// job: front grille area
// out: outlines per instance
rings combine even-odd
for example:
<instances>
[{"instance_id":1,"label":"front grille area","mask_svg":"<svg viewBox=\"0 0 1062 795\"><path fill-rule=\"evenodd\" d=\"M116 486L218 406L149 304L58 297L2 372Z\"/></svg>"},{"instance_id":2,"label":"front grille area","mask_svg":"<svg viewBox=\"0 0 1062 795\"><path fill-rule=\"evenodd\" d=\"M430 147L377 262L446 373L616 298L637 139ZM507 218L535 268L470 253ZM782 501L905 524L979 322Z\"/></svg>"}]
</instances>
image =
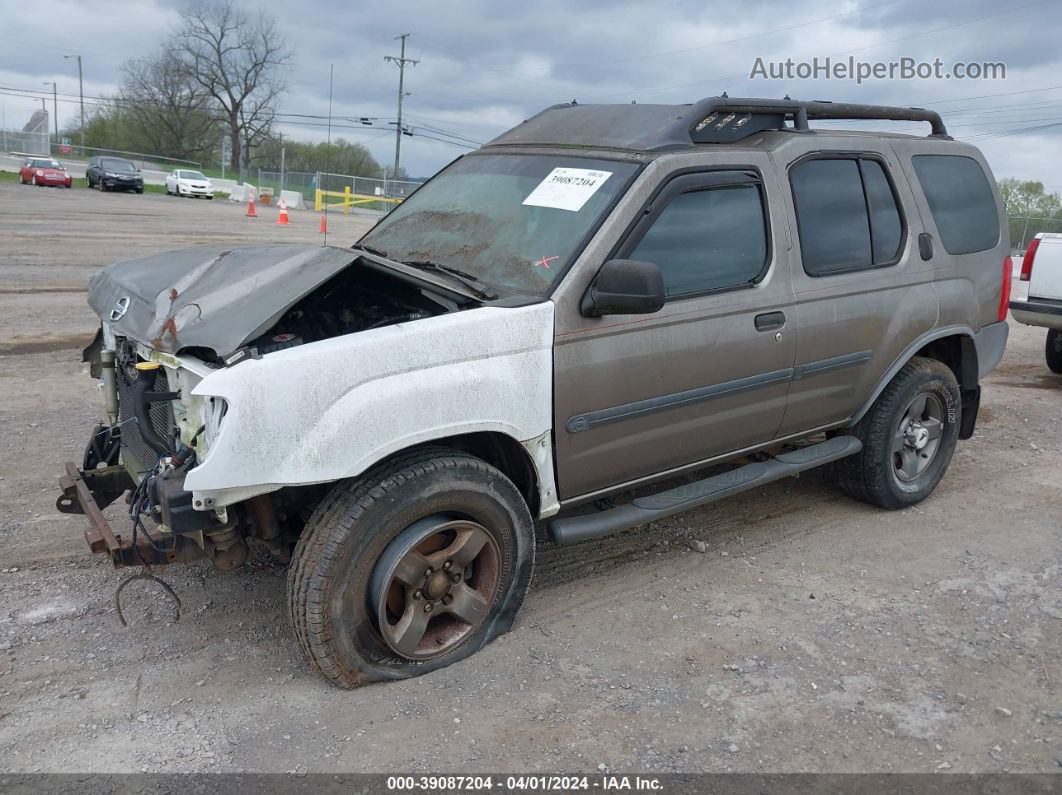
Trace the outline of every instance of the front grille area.
<instances>
[{"instance_id":1,"label":"front grille area","mask_svg":"<svg viewBox=\"0 0 1062 795\"><path fill-rule=\"evenodd\" d=\"M137 426L133 409L134 403L135 376L128 374L136 360L135 354L130 354L130 359L120 355L118 364L116 368L119 403L119 420L121 424L121 444L123 460L128 468L137 473L149 471L154 465L158 456L144 441ZM157 433L163 438L171 438L175 424L171 402L159 402L151 404L150 413L151 421ZM163 382L165 368L160 373L155 389L160 392L169 388Z\"/></svg>"}]
</instances>

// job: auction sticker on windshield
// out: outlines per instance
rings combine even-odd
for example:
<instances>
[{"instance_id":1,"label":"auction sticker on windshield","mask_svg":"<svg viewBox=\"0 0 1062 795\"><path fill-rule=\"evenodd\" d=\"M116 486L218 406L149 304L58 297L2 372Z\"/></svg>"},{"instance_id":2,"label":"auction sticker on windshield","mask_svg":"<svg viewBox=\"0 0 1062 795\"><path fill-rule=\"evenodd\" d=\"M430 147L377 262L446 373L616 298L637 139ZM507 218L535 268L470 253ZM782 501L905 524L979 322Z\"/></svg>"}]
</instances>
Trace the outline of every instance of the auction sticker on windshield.
<instances>
[{"instance_id":1,"label":"auction sticker on windshield","mask_svg":"<svg viewBox=\"0 0 1062 795\"><path fill-rule=\"evenodd\" d=\"M612 172L587 169L558 167L553 169L521 204L525 205L552 208L578 212L612 174Z\"/></svg>"}]
</instances>

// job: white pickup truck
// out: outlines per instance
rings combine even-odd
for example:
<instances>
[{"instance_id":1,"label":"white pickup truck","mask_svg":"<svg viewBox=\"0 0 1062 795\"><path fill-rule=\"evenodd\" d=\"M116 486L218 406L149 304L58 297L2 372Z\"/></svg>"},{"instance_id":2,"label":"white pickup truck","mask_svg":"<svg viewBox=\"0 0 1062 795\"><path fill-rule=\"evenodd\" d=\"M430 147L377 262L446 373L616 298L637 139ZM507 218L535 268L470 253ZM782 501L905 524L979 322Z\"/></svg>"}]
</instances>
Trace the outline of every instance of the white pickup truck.
<instances>
[{"instance_id":1,"label":"white pickup truck","mask_svg":"<svg viewBox=\"0 0 1062 795\"><path fill-rule=\"evenodd\" d=\"M1025 253L1015 294L1009 306L1015 320L1024 324L1048 328L1045 353L1047 365L1052 372L1062 374L1062 233L1040 233L1035 236Z\"/></svg>"}]
</instances>

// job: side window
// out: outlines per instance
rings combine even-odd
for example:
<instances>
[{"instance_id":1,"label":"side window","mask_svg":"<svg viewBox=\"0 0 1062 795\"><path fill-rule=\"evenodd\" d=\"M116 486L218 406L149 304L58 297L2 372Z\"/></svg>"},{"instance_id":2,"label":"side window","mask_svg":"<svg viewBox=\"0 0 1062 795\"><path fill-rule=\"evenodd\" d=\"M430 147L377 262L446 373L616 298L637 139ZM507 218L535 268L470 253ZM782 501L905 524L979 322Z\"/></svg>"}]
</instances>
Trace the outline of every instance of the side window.
<instances>
[{"instance_id":1,"label":"side window","mask_svg":"<svg viewBox=\"0 0 1062 795\"><path fill-rule=\"evenodd\" d=\"M903 223L897 200L881 163L875 159L856 157L840 158L816 158L799 163L789 170L804 269L810 276L822 276L895 264L903 242Z\"/></svg>"},{"instance_id":2,"label":"side window","mask_svg":"<svg viewBox=\"0 0 1062 795\"><path fill-rule=\"evenodd\" d=\"M989 182L979 163L972 158L956 155L919 155L912 157L913 166L928 203L944 248L950 254L966 254L994 248L999 242L1000 231L997 207Z\"/></svg>"},{"instance_id":3,"label":"side window","mask_svg":"<svg viewBox=\"0 0 1062 795\"><path fill-rule=\"evenodd\" d=\"M863 181L870 222L873 264L887 263L896 259L899 254L903 235L903 228L897 203L882 164L877 160L861 159L859 163Z\"/></svg>"},{"instance_id":4,"label":"side window","mask_svg":"<svg viewBox=\"0 0 1062 795\"><path fill-rule=\"evenodd\" d=\"M759 184L742 184L694 189L674 196L659 214L627 257L631 259L653 262L661 268L667 297L674 297L748 285L758 280L767 264L768 248L766 218Z\"/></svg>"}]
</instances>

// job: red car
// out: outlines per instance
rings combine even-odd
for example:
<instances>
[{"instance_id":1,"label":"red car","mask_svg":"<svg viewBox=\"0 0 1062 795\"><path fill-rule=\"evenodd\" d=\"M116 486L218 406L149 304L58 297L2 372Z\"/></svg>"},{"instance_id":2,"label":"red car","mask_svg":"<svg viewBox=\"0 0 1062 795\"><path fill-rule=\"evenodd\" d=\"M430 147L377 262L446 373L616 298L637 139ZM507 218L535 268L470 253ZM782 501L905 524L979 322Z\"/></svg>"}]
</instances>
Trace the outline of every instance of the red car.
<instances>
[{"instance_id":1,"label":"red car","mask_svg":"<svg viewBox=\"0 0 1062 795\"><path fill-rule=\"evenodd\" d=\"M58 161L51 158L39 157L28 158L20 169L20 182L24 184L29 183L39 186L62 186L68 189L72 187L72 177Z\"/></svg>"}]
</instances>

